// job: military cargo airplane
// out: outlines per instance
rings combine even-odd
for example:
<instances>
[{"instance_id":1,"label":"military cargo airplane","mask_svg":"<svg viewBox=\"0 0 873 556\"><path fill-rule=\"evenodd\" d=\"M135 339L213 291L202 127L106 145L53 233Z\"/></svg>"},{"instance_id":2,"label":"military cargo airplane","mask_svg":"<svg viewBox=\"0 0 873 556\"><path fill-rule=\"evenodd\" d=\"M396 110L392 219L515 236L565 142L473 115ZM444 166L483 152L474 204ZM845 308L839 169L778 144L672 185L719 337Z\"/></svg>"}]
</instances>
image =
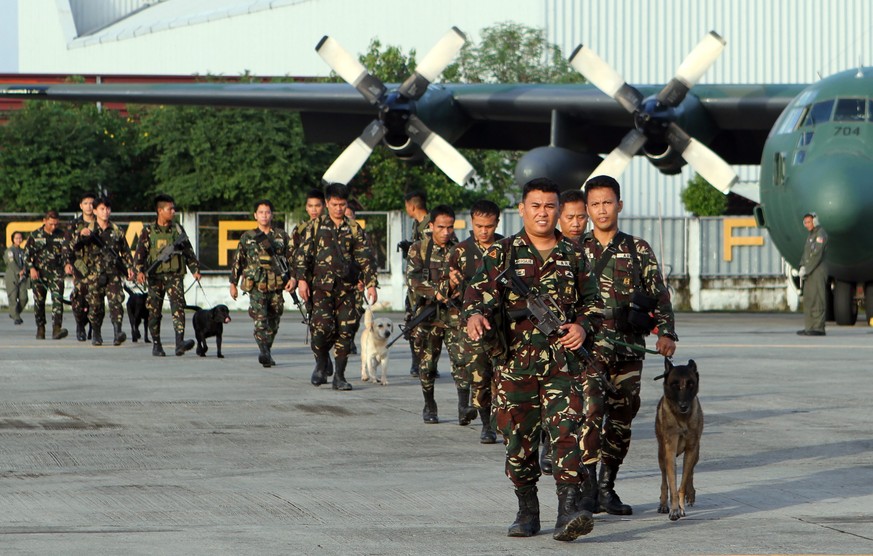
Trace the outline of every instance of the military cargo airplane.
<instances>
[{"instance_id":1,"label":"military cargo airplane","mask_svg":"<svg viewBox=\"0 0 873 556\"><path fill-rule=\"evenodd\" d=\"M633 156L643 155L664 174L678 174L686 163L725 193L737 179L730 164L761 164L760 203L755 211L758 223L768 229L778 250L796 268L807 233L801 224L804 213L814 211L831 239L826 259L833 282L833 310L838 324L854 324L857 317L856 290L864 288L868 322L873 316L873 228L864 221L873 212L873 67L839 73L811 85L785 84L716 85L696 83L724 49L724 40L711 32L692 50L667 86L630 86L588 47L579 46L569 61L591 84L438 84L434 82L463 46L465 36L452 28L422 60L414 74L401 85L383 84L331 37L324 37L315 50L346 83L237 83L72 85L0 85L0 96L46 100L267 108L299 111L307 141L350 144L324 175L326 181L348 183L380 142L402 160L427 156L454 181L462 184L473 175L472 167L456 148L526 150L515 171L519 182L545 174L566 188L579 187L592 172L619 175Z\"/></svg>"}]
</instances>

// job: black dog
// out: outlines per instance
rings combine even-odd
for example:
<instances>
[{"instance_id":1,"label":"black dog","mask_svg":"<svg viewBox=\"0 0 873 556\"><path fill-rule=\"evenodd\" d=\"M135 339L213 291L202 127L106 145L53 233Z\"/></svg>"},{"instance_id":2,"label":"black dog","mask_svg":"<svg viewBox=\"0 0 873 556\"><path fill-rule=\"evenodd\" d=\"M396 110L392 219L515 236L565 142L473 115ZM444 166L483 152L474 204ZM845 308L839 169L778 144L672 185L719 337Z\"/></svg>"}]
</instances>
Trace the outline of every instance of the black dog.
<instances>
[{"instance_id":1,"label":"black dog","mask_svg":"<svg viewBox=\"0 0 873 556\"><path fill-rule=\"evenodd\" d=\"M231 322L227 305L218 305L211 309L203 309L197 306L187 305L184 308L195 311L192 321L197 343L196 354L202 357L206 355L207 349L206 338L212 337L216 337L217 353L217 358L223 358L221 351L223 328L223 324Z\"/></svg>"},{"instance_id":2,"label":"black dog","mask_svg":"<svg viewBox=\"0 0 873 556\"><path fill-rule=\"evenodd\" d=\"M139 331L139 325L142 324L144 332L144 342L149 343L148 318L149 318L148 311L146 304L147 294L140 292L136 292L125 285L124 289L129 295L126 306L131 328L131 332L132 342L137 342L142 336Z\"/></svg>"}]
</instances>

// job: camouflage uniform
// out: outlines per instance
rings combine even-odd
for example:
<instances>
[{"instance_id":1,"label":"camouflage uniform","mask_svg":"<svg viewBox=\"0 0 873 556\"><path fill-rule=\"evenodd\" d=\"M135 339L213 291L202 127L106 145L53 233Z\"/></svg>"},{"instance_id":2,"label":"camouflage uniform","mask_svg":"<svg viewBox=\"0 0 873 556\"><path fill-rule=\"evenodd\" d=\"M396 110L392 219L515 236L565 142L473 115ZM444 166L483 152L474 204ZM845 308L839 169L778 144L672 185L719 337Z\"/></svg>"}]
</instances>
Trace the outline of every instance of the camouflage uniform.
<instances>
[{"instance_id":1,"label":"camouflage uniform","mask_svg":"<svg viewBox=\"0 0 873 556\"><path fill-rule=\"evenodd\" d=\"M185 325L183 277L186 271L185 266L194 274L200 273L199 263L190 242L184 242L181 252L174 253L167 262L161 263L146 276L148 287L147 309L149 313L149 329L155 342L160 345L160 324L162 317L161 313L165 295L169 298L172 314L174 329L178 339L184 335ZM182 226L174 222L167 226L163 227L154 222L144 226L140 236L134 259L134 265L137 273L146 271L157 259L160 253L166 246L174 244L184 232Z\"/></svg>"},{"instance_id":2,"label":"camouflage uniform","mask_svg":"<svg viewBox=\"0 0 873 556\"><path fill-rule=\"evenodd\" d=\"M77 339L85 342L84 325L89 321L88 308L88 296L89 284L87 276L89 267L93 265L87 258L87 254L75 247L80 238L80 231L90 225L81 214L74 219L70 227L70 243L71 263L73 267L73 291L71 295L71 307L77 326ZM92 223L97 220L94 216Z\"/></svg>"},{"instance_id":3,"label":"camouflage uniform","mask_svg":"<svg viewBox=\"0 0 873 556\"><path fill-rule=\"evenodd\" d=\"M535 293L549 294L570 321L581 325L589 338L602 307L595 280L590 274L590 266L578 247L555 232L559 241L545 260L533 246L525 231L497 242L484 256L482 268L472 280L465 294L464 312L465 318L480 312L506 341L506 349L499 375L495 404L495 420L499 431L503 434L506 451L506 473L519 492L534 487L540 475L538 452L542 422L549 428L554 455L554 476L557 484L578 484L580 457L578 431L582 418L582 399L574 393L575 370L580 370L580 364L568 365L565 350L556 337L547 337L527 318L515 320L508 315L525 308L524 299L498 283L495 277L510 265L507 256L512 260L517 274Z\"/></svg>"},{"instance_id":4,"label":"camouflage uniform","mask_svg":"<svg viewBox=\"0 0 873 556\"><path fill-rule=\"evenodd\" d=\"M91 236L80 237L73 245L77 256L77 261L89 261L87 272L82 277L87 293L87 317L93 330L99 334L105 315L104 296L108 301L111 321L115 332L116 346L123 341L121 329L124 314L122 305L124 298L122 281L127 278L127 270L133 268L133 262L124 232L112 221L104 231L95 220L86 227L91 230ZM99 240L92 239L99 236Z\"/></svg>"},{"instance_id":5,"label":"camouflage uniform","mask_svg":"<svg viewBox=\"0 0 873 556\"><path fill-rule=\"evenodd\" d=\"M600 293L606 308L604 323L596 338L596 355L605 363L610 381L615 385L617 392L606 397L600 380L593 374L586 375L584 389L586 416L582 437L583 460L586 465L602 460L605 465L616 466L621 464L628 451L631 434L631 423L640 406L640 380L644 353L627 347L615 345L610 340L617 340L645 348L645 334L617 330L617 325L621 328L621 309L629 306L632 294L641 286L645 294L658 300L654 315L659 335L667 335L675 339L674 317L669 292L662 278L656 257L646 241L619 232L607 246L601 245L591 232L587 232L581 241L585 253L595 268L609 246L616 250L599 275ZM632 240L637 256L635 263L629 244Z\"/></svg>"},{"instance_id":6,"label":"camouflage uniform","mask_svg":"<svg viewBox=\"0 0 873 556\"><path fill-rule=\"evenodd\" d=\"M439 291L445 298L450 296L448 281L448 257L450 249L457 243L453 234L445 246L437 246L428 234L424 239L414 243L409 247L406 271L406 282L411 303L413 317L432 306L436 307L435 317L429 322L421 322L411 333L411 343L419 363L419 378L426 404L425 411L425 421L436 422L436 405L433 399L434 381L443 342L445 342L450 358L453 378L459 391L465 389L469 397L470 373L463 365L460 342L460 306L457 300L448 304L437 302L435 294ZM432 415L429 421L427 415Z\"/></svg>"},{"instance_id":7,"label":"camouflage uniform","mask_svg":"<svg viewBox=\"0 0 873 556\"><path fill-rule=\"evenodd\" d=\"M497 350L499 346L492 338L473 340L462 330L458 333L460 358L459 365L466 369L470 376L473 408L478 409L483 425L481 440L489 443L496 438L491 428L492 389L494 374L493 358L498 355ZM440 286L450 295L457 294L459 304L463 302L463 298L467 287L481 267L485 248L472 236L454 246L449 253L448 266L449 270L455 270L461 274L463 280L453 292L445 286ZM457 324L463 328L464 324L460 318ZM497 234L494 240L499 241L503 237Z\"/></svg>"},{"instance_id":8,"label":"camouflage uniform","mask_svg":"<svg viewBox=\"0 0 873 556\"><path fill-rule=\"evenodd\" d=\"M340 365L344 373L351 346L353 325L357 311L355 307L355 292L358 281L362 280L366 288L377 286L377 275L371 264L371 257L361 227L353 220L344 217L342 223L337 227L328 215L323 215L304 228L302 241L295 255L296 278L307 282L310 288L312 349L316 360L316 371L313 375L313 385L317 374L327 370L329 348L334 347L337 366L334 385L338 386L338 379L345 380L340 374ZM353 276L345 271L353 267L355 262L360 272Z\"/></svg>"},{"instance_id":9,"label":"camouflage uniform","mask_svg":"<svg viewBox=\"0 0 873 556\"><path fill-rule=\"evenodd\" d=\"M60 329L63 316L64 268L70 261L70 255L68 241L64 233L57 227L52 234L48 234L43 226L31 233L25 249L25 257L28 270L34 267L39 273L39 279L32 281L35 320L38 330L46 326L45 306L47 293L51 292L53 328Z\"/></svg>"},{"instance_id":10,"label":"camouflage uniform","mask_svg":"<svg viewBox=\"0 0 873 556\"><path fill-rule=\"evenodd\" d=\"M429 213L424 216L420 222L413 220L413 225L411 243L421 241L431 233L429 225L431 221ZM414 296L411 290L407 290L407 294L405 300L405 323L408 323L414 316ZM412 342L409 342L410 351L412 360L411 364L410 373L413 376L419 376L420 372L420 363L418 354ZM408 250L407 253L403 258L408 258Z\"/></svg>"},{"instance_id":11,"label":"camouflage uniform","mask_svg":"<svg viewBox=\"0 0 873 556\"><path fill-rule=\"evenodd\" d=\"M289 268L293 255L291 237L281 228L272 227L266 235L272 245L272 256L255 238L261 233L259 229L246 231L240 238L239 245L231 269L230 283L236 285L242 277L242 291L248 293L250 297L249 315L254 321L254 337L259 347L266 346L267 350L271 349L284 311L283 289L288 277L280 275L283 269ZM274 257L282 257L287 264L275 261Z\"/></svg>"}]
</instances>

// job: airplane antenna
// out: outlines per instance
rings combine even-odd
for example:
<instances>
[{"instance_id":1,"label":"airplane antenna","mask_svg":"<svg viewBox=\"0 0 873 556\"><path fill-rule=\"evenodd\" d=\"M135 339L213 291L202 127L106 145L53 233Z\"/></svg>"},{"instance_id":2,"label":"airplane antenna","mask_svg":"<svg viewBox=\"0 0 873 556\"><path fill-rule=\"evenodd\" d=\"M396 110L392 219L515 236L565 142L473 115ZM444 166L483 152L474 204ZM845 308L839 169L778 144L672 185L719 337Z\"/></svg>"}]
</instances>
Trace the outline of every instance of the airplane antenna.
<instances>
[{"instance_id":1,"label":"airplane antenna","mask_svg":"<svg viewBox=\"0 0 873 556\"><path fill-rule=\"evenodd\" d=\"M819 80L822 80L822 74L820 70L816 70L816 75L817 75Z\"/></svg>"},{"instance_id":2,"label":"airplane antenna","mask_svg":"<svg viewBox=\"0 0 873 556\"><path fill-rule=\"evenodd\" d=\"M858 66L858 72L857 72L855 77L858 78L863 78L862 64L862 60L860 56L859 55Z\"/></svg>"}]
</instances>

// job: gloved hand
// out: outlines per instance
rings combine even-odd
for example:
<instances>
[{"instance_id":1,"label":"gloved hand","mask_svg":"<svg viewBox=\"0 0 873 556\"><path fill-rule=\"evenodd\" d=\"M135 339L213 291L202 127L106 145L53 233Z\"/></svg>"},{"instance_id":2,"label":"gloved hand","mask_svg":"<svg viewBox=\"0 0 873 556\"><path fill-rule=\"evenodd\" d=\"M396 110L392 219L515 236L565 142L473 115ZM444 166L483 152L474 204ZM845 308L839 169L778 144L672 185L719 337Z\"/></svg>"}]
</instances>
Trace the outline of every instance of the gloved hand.
<instances>
[{"instance_id":1,"label":"gloved hand","mask_svg":"<svg viewBox=\"0 0 873 556\"><path fill-rule=\"evenodd\" d=\"M806 278L807 274L807 270L805 266L801 266L799 270L799 275L801 279L802 279Z\"/></svg>"}]
</instances>

